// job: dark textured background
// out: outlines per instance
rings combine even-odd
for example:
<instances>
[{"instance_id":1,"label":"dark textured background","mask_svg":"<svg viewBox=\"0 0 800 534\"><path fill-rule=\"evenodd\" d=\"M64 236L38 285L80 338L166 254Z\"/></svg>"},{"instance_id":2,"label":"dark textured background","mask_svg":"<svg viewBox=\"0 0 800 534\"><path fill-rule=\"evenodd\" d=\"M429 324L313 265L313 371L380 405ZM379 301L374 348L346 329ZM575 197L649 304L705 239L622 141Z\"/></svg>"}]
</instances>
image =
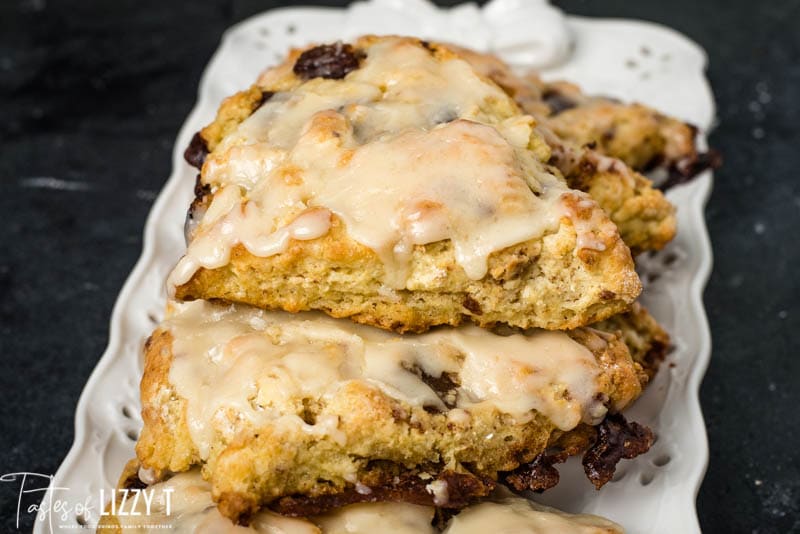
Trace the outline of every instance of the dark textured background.
<instances>
[{"instance_id":1,"label":"dark textured background","mask_svg":"<svg viewBox=\"0 0 800 534\"><path fill-rule=\"evenodd\" d=\"M282 2L228 1L193 2L0 0L0 213L7 225L0 234L0 422L0 474L16 471L54 473L73 440L73 414L80 391L107 342L109 317L116 295L139 254L145 215L170 170L171 144L194 101L199 77L226 26ZM764 3L678 0L668 2L576 1L555 2L569 13L646 19L669 25L699 42L710 54L709 74L718 104L719 124L710 141L726 155L707 212L716 264L705 297L714 339L713 357L701 393L710 439L711 463L697 503L705 532L800 532L800 466L797 449L800 357L789 337L800 328L798 277L800 214L800 126L800 2L780 1ZM14 532L17 484L0 484L0 532ZM70 189L52 189L42 177L68 181Z\"/></svg>"}]
</instances>

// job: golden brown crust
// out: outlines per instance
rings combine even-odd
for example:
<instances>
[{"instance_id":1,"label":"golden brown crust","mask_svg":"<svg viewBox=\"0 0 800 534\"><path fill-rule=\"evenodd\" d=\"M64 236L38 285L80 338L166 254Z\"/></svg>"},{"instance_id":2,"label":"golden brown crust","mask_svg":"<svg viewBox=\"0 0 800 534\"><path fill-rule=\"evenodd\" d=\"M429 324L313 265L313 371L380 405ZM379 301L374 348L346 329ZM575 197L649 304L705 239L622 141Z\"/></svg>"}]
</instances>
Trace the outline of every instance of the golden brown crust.
<instances>
[{"instance_id":1,"label":"golden brown crust","mask_svg":"<svg viewBox=\"0 0 800 534\"><path fill-rule=\"evenodd\" d=\"M184 403L180 401L171 387L165 387L164 382L168 376L172 360L172 336L168 331L156 330L145 343L145 367L140 386L140 397L142 401L142 419L148 422L141 433L136 445L137 458L158 458L159 471L184 471L200 460L196 450L192 447L186 416ZM168 435L169 439L159 438Z\"/></svg>"},{"instance_id":2,"label":"golden brown crust","mask_svg":"<svg viewBox=\"0 0 800 534\"><path fill-rule=\"evenodd\" d=\"M668 334L640 303L635 303L628 312L611 317L591 326L603 331L619 335L625 342L634 361L641 365L649 380L654 377L670 346L670 338Z\"/></svg>"},{"instance_id":3,"label":"golden brown crust","mask_svg":"<svg viewBox=\"0 0 800 534\"><path fill-rule=\"evenodd\" d=\"M353 477L368 484L405 473L436 477L447 471L497 479L498 472L511 471L521 464L532 460L549 446L564 441L569 433L558 431L548 419L538 413L525 424L514 423L508 416L491 411L475 412L468 422L449 420L446 413L432 412L393 399L365 382L355 381L346 383L330 398L305 408L304 418L314 420L322 414L338 416L340 430L346 438L345 443L299 430L278 432L275 427L243 430L230 442L218 435L211 444L209 456L202 460L190 436L186 416L186 400L179 396L168 378L172 356L172 333L158 329L147 346L145 373L142 382L143 428L137 448L137 455L142 464L158 473L166 471L184 471L201 462L204 475L212 484L214 497L224 515L235 518L249 513L285 495L318 496L336 494L352 487ZM620 338L588 329L579 329L570 333L571 337L591 349L602 368L599 385L612 411L621 410L639 396L645 378L639 364L634 363Z\"/></svg>"}]
</instances>

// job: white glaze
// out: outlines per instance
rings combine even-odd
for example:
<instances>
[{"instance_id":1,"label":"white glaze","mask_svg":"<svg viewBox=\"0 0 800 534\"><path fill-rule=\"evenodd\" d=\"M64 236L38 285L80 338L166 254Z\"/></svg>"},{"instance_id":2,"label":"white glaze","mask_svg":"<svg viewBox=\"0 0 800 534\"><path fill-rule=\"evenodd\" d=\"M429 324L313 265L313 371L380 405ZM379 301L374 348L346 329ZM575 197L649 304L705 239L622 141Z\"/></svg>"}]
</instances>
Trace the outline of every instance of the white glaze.
<instances>
[{"instance_id":1,"label":"white glaze","mask_svg":"<svg viewBox=\"0 0 800 534\"><path fill-rule=\"evenodd\" d=\"M561 332L539 331L503 336L475 327L440 329L424 334L403 336L314 313L293 315L282 312L268 312L245 306L219 306L201 300L175 306L177 311L161 325L173 335L173 362L168 377L179 395L187 401L187 419L193 440L204 459L216 432L231 440L245 421L257 428L268 426L276 432L298 429L345 444L346 438L338 429L336 416L321 417L311 426L300 418L303 399L321 400L334 394L349 381L361 381L413 406L432 406L446 412L447 406L423 380L407 369L417 367L434 378L450 372L460 385L449 398L458 410L453 420L469 421L469 413L478 410L496 410L524 423L536 412L542 413L562 430L570 430L581 422L596 423L605 413L605 406L598 400L600 367L591 352Z\"/></svg>"},{"instance_id":2,"label":"white glaze","mask_svg":"<svg viewBox=\"0 0 800 534\"><path fill-rule=\"evenodd\" d=\"M376 534L381 533L404 534L434 534L434 530L431 525L434 514L433 508L404 503L380 502L382 503L355 504L333 511L325 515L313 518L314 522L322 529L322 534Z\"/></svg>"},{"instance_id":3,"label":"white glaze","mask_svg":"<svg viewBox=\"0 0 800 534\"><path fill-rule=\"evenodd\" d=\"M539 505L532 501L512 496L506 491L500 491L502 496L496 496L490 501L468 507L453 518L443 534L617 534L623 534L623 528L613 522L598 516L583 514L567 514L555 509Z\"/></svg>"},{"instance_id":4,"label":"white glaze","mask_svg":"<svg viewBox=\"0 0 800 534\"><path fill-rule=\"evenodd\" d=\"M500 89L475 73L468 63L460 59L436 60L428 51L412 42L391 39L367 46L364 64L341 80L312 79L288 93L278 93L238 126L209 156L204 167L204 180L222 188L200 223L184 257L171 276L170 287L187 282L198 268L216 269L228 263L231 249L239 243L253 255L267 257L285 251L290 239L314 239L328 232L328 210L343 220L349 237L375 251L384 262L388 286L406 288L407 268L414 246L450 239L454 245L457 262L473 280L485 276L489 254L556 230L562 217L574 217L561 198L570 191L561 179L549 173L528 148L535 122L531 116L515 114L514 106ZM488 111L500 102L507 107L506 117L498 117ZM579 236L579 246L596 247L597 239ZM324 214L308 223L308 212ZM586 224L575 224L579 232L585 232Z\"/></svg>"}]
</instances>

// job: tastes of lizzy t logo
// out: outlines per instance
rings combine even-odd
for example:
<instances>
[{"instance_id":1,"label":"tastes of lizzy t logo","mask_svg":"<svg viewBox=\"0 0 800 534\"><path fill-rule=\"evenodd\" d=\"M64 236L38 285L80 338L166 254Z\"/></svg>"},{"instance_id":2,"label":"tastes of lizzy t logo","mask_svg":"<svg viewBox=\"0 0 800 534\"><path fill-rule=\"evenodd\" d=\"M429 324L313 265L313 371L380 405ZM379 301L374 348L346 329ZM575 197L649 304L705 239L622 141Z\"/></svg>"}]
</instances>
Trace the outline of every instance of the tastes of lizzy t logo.
<instances>
[{"instance_id":1,"label":"tastes of lizzy t logo","mask_svg":"<svg viewBox=\"0 0 800 534\"><path fill-rule=\"evenodd\" d=\"M108 494L101 488L96 502L90 494L81 501L65 499L62 495L70 489L53 485L53 475L30 472L17 472L0 475L0 482L17 483L16 530L20 529L20 519L26 514L34 516L35 521L47 522L52 533L54 528L63 529L91 529L92 518L110 515L121 516L149 516L154 502L154 489L114 489ZM159 504L159 513L167 516L171 516L171 496L174 488L163 488L160 493L164 496ZM24 507L24 503L32 500L37 501Z\"/></svg>"}]
</instances>

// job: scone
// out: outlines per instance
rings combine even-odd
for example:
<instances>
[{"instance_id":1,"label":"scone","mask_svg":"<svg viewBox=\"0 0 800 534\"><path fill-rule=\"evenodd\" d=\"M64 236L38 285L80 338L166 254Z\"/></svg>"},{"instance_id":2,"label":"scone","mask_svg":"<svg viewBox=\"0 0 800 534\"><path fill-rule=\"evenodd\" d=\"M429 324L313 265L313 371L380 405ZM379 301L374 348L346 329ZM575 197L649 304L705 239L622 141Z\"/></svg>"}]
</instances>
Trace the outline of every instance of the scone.
<instances>
[{"instance_id":1,"label":"scone","mask_svg":"<svg viewBox=\"0 0 800 534\"><path fill-rule=\"evenodd\" d=\"M670 338L667 332L660 326L656 320L642 305L636 302L628 312L613 316L608 319L592 325L593 328L618 335L625 343L634 361L640 364L651 380L665 357L670 346Z\"/></svg>"},{"instance_id":2,"label":"scone","mask_svg":"<svg viewBox=\"0 0 800 534\"><path fill-rule=\"evenodd\" d=\"M715 151L701 152L696 143L697 127L638 103L625 103L609 97L585 95L577 85L564 81L545 82L534 72L518 74L496 56L458 47L453 47L480 72L494 80L517 102L524 111L542 120L545 125L563 139L579 146L591 145L600 154L620 159L632 169L640 172L662 167L687 179L708 168L719 166L719 156Z\"/></svg>"},{"instance_id":3,"label":"scone","mask_svg":"<svg viewBox=\"0 0 800 534\"><path fill-rule=\"evenodd\" d=\"M498 479L505 479L517 489L547 489L559 480L551 465L571 454L586 453L587 476L599 487L611 477L616 460L646 451L652 441L652 433L615 415L640 395L648 374L633 358L619 335L585 327L565 333L539 330L522 333L507 329L498 333L472 326L437 329L425 334L403 336L315 313L295 315L243 306L196 301L178 306L147 342L141 392L144 427L136 448L139 461L157 477L201 465L223 515L236 519L247 517L264 507L295 516L315 515L328 509L359 501L396 500L458 509L493 490ZM606 443L603 438L623 435L628 438Z\"/></svg>"},{"instance_id":4,"label":"scone","mask_svg":"<svg viewBox=\"0 0 800 534\"><path fill-rule=\"evenodd\" d=\"M586 192L602 207L617 226L622 237L634 254L649 250L659 250L676 236L675 209L659 190L646 178L625 162L635 163L638 152L646 153L655 158L652 145L658 145L658 150L667 150L663 142L650 141L648 135L633 136L634 127L619 127L620 133L615 143L601 144L588 133L579 134L579 128L568 128L568 122L560 118L564 108L579 106L578 102L590 102L588 98L581 95L575 86L563 84L546 84L533 74L519 75L497 57L462 48L455 47L459 54L470 62L476 70L493 80L517 102L523 110L538 119L537 130L546 140L551 149L550 163L562 173L570 187ZM671 158L688 158L696 156L693 139L681 134L690 128L676 120L667 118L648 108L639 105L627 106L615 103L619 111L615 117L625 113L646 115L654 123L664 123L664 136L669 128L674 131L668 151ZM557 88L570 88L570 100L562 102ZM586 124L593 125L591 116L585 118ZM622 148L623 129L626 149Z\"/></svg>"},{"instance_id":5,"label":"scone","mask_svg":"<svg viewBox=\"0 0 800 534\"><path fill-rule=\"evenodd\" d=\"M696 145L697 128L638 103L623 103L609 97L595 97L584 95L577 86L566 82L544 83L543 97L550 110L546 123L559 136L580 145L592 144L598 152L621 160L636 171L647 171L657 167L663 167L684 178L689 178L706 169L718 165L718 155L714 152L700 152Z\"/></svg>"},{"instance_id":6,"label":"scone","mask_svg":"<svg viewBox=\"0 0 800 534\"><path fill-rule=\"evenodd\" d=\"M350 45L325 45L293 52L285 63L264 73L255 86L224 101L214 122L199 132L186 157L202 167L187 228L189 248L169 278L177 299L219 299L290 311L315 310L396 331L422 332L434 325L457 325L468 320L484 327L502 323L524 328L571 329L626 310L641 290L629 251L613 222L589 195L569 187L560 172L548 163L554 154L531 116L522 114L512 98L448 48L408 38L367 36Z\"/></svg>"},{"instance_id":7,"label":"scone","mask_svg":"<svg viewBox=\"0 0 800 534\"><path fill-rule=\"evenodd\" d=\"M387 502L350 505L322 515L305 518L290 518L267 511L262 511L253 516L247 527L236 525L220 514L212 498L210 484L203 479L198 469L178 474L164 481L148 486L138 478L139 462L131 461L126 467L118 485L119 490L147 490L150 507L144 498L129 497L124 501L124 492L117 492L115 501L107 506L96 532L111 534L157 534L167 530L180 533L237 534L253 533L258 534L433 534L443 531L447 534L478 534L490 531L544 534L555 531L561 534L623 534L619 525L601 517L584 514L568 514L513 495L499 488L485 501L466 508L455 516L440 514L432 507L396 502Z\"/></svg>"}]
</instances>

